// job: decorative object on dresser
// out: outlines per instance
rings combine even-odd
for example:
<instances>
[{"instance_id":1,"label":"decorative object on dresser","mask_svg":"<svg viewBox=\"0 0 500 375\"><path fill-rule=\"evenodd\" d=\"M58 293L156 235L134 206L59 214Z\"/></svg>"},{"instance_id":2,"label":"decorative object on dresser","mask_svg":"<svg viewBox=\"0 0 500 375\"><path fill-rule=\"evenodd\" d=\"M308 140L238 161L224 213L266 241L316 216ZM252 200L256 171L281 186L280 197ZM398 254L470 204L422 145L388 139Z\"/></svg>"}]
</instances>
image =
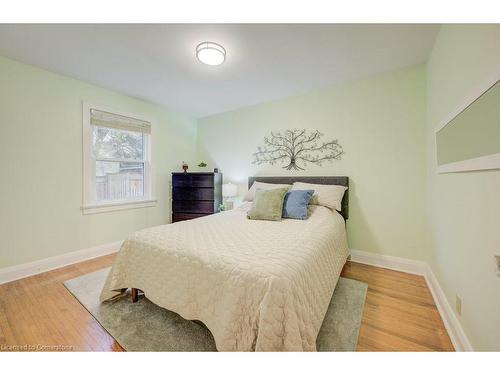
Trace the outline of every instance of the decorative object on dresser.
<instances>
[{"instance_id":1,"label":"decorative object on dresser","mask_svg":"<svg viewBox=\"0 0 500 375\"><path fill-rule=\"evenodd\" d=\"M234 205L233 198L237 196L237 185L234 184L230 182L229 182L222 185L222 193L224 200L224 208L225 210L229 210L233 209Z\"/></svg>"},{"instance_id":2,"label":"decorative object on dresser","mask_svg":"<svg viewBox=\"0 0 500 375\"><path fill-rule=\"evenodd\" d=\"M192 219L216 213L222 201L222 173L202 172L195 173L181 172L174 172L172 175L172 222Z\"/></svg>"}]
</instances>

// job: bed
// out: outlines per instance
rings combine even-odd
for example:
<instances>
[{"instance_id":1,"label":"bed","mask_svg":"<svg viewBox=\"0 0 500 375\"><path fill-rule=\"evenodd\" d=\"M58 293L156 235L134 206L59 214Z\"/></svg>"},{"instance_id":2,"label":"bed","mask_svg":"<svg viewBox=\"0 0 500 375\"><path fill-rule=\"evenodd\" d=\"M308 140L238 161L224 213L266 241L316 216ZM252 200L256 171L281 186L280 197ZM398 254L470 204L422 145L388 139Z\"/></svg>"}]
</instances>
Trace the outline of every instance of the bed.
<instances>
[{"instance_id":1,"label":"bed","mask_svg":"<svg viewBox=\"0 0 500 375\"><path fill-rule=\"evenodd\" d=\"M280 223L246 219L246 207L192 220L145 229L131 234L124 242L117 256L101 293L101 302L111 299L127 288L141 289L147 298L154 303L177 313L186 319L201 321L212 332L218 351L315 351L317 337L341 271L349 254L346 240L345 221L348 217L348 196L346 191L340 213L321 206L310 206L310 217L306 220L283 219ZM348 186L348 177L251 177L248 182L291 183L297 181Z\"/></svg>"}]
</instances>

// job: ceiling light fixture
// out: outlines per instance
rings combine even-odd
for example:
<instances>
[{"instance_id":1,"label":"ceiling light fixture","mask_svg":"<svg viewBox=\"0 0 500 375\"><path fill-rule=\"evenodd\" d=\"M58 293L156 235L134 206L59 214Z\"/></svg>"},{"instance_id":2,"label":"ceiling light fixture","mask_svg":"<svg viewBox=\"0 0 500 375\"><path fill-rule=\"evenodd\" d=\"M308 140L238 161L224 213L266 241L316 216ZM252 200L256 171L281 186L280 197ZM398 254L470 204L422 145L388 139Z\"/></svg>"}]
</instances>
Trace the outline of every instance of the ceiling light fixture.
<instances>
[{"instance_id":1,"label":"ceiling light fixture","mask_svg":"<svg viewBox=\"0 0 500 375\"><path fill-rule=\"evenodd\" d=\"M225 60L226 54L226 50L220 45L216 43L212 42L201 42L196 48L196 55L199 61L205 64L214 66L222 64Z\"/></svg>"}]
</instances>

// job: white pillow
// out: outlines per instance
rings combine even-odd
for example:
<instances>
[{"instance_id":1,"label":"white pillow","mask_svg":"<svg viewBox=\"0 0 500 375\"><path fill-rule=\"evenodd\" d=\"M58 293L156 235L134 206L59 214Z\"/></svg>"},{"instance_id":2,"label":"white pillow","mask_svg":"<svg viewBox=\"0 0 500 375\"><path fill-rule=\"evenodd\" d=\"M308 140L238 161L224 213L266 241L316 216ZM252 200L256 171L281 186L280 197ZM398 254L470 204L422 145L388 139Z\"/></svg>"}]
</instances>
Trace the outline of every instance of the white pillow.
<instances>
[{"instance_id":1,"label":"white pillow","mask_svg":"<svg viewBox=\"0 0 500 375\"><path fill-rule=\"evenodd\" d=\"M295 182L293 185L291 190L314 190L314 193L309 203L313 205L319 205L324 206L328 208L338 210L336 211L341 211L341 202L347 187L338 185L330 185L314 184L299 182Z\"/></svg>"},{"instance_id":2,"label":"white pillow","mask_svg":"<svg viewBox=\"0 0 500 375\"><path fill-rule=\"evenodd\" d=\"M275 184L259 182L255 181L250 188L246 193L243 198L243 201L253 201L255 197L255 194L257 189L268 190L287 187L291 188L292 185L286 184Z\"/></svg>"}]
</instances>

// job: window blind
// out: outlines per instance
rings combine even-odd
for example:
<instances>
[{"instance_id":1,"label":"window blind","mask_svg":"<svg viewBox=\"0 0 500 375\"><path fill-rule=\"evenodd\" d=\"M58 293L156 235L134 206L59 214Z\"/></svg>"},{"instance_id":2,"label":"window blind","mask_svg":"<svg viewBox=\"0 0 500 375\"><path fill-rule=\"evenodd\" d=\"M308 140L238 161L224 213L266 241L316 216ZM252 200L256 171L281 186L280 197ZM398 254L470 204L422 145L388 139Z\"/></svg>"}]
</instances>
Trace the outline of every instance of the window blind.
<instances>
[{"instance_id":1,"label":"window blind","mask_svg":"<svg viewBox=\"0 0 500 375\"><path fill-rule=\"evenodd\" d=\"M128 117L99 110L91 109L90 112L90 123L95 126L99 126L129 131L139 132L149 134L151 133L151 124L146 121L134 118Z\"/></svg>"}]
</instances>

